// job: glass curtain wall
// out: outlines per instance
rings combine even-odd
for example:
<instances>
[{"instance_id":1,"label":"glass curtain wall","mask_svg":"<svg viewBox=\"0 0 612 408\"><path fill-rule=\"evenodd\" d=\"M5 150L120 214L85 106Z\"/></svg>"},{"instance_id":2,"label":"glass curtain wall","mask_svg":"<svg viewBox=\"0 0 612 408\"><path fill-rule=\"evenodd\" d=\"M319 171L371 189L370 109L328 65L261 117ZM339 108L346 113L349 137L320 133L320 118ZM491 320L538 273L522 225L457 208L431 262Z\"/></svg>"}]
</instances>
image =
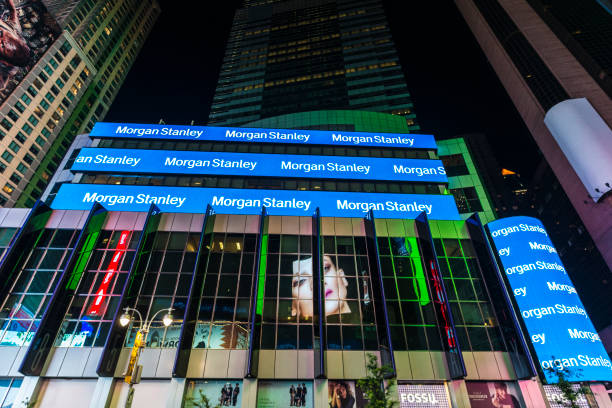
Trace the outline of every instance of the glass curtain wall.
<instances>
[{"instance_id":1,"label":"glass curtain wall","mask_svg":"<svg viewBox=\"0 0 612 408\"><path fill-rule=\"evenodd\" d=\"M147 322L160 310L172 307L173 323L167 327L163 326L162 320L165 313L158 314L152 323L147 340L147 347L172 348L177 347L179 339L181 326L194 269L199 240L199 233L193 233L177 231L157 231L155 237L152 249L138 296L136 300L136 308ZM127 346L132 346L138 329L138 322L134 322L126 338Z\"/></svg>"},{"instance_id":2,"label":"glass curtain wall","mask_svg":"<svg viewBox=\"0 0 612 408\"><path fill-rule=\"evenodd\" d=\"M492 308L490 299L485 286L473 246L469 239L446 238L435 238L434 243L447 294L449 300L459 342L462 351L504 351L505 349L500 330Z\"/></svg>"},{"instance_id":3,"label":"glass curtain wall","mask_svg":"<svg viewBox=\"0 0 612 408\"><path fill-rule=\"evenodd\" d=\"M141 232L125 230L103 230L89 261L87 268L80 282L78 291L72 299L63 323L56 339L55 346L62 347L99 347L103 346L111 326L130 267L135 255L135 251Z\"/></svg>"},{"instance_id":4,"label":"glass curtain wall","mask_svg":"<svg viewBox=\"0 0 612 408\"><path fill-rule=\"evenodd\" d=\"M22 269L17 275L9 296L4 301L0 310L0 346L28 346L37 329L44 311L55 289L56 283L63 269L80 231L72 229L45 229L35 248L30 253Z\"/></svg>"},{"instance_id":5,"label":"glass curtain wall","mask_svg":"<svg viewBox=\"0 0 612 408\"><path fill-rule=\"evenodd\" d=\"M442 350L442 345L433 303L419 247L415 235L413 222L404 230L404 220L386 220L392 236L378 237L378 243L384 288L391 332L391 339L394 350Z\"/></svg>"},{"instance_id":6,"label":"glass curtain wall","mask_svg":"<svg viewBox=\"0 0 612 408\"><path fill-rule=\"evenodd\" d=\"M193 348L221 349L247 349L249 336L248 325L250 314L252 284L256 249L256 234L214 232L211 249L206 264L206 272L196 327Z\"/></svg>"}]
</instances>

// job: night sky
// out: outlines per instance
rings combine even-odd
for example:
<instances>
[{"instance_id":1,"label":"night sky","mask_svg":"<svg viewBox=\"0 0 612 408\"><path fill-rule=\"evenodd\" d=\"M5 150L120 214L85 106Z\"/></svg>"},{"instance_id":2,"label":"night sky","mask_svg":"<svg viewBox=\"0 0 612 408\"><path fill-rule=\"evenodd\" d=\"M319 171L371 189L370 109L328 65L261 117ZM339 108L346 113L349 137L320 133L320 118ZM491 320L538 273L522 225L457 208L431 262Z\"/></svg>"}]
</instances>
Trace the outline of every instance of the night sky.
<instances>
[{"instance_id":1,"label":"night sky","mask_svg":"<svg viewBox=\"0 0 612 408\"><path fill-rule=\"evenodd\" d=\"M403 1L383 0L393 35L415 105L416 115L424 133L430 133L441 139L467 133L485 133L501 166L520 172L528 180L539 161L538 150L522 120L452 0L426 1ZM206 124L211 103L235 9L242 2L234 0L219 2L189 2L179 7L177 2L160 0L162 12L105 120L115 122L158 123L161 117L168 124Z\"/></svg>"}]
</instances>

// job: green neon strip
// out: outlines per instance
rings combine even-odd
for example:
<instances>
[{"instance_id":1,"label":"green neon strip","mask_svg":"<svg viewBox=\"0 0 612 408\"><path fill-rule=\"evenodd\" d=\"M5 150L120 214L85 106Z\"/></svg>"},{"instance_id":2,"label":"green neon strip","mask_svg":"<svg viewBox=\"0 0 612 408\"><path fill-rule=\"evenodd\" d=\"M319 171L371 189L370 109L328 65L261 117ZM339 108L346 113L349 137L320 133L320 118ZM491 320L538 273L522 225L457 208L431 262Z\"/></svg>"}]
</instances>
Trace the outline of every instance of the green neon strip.
<instances>
[{"instance_id":1,"label":"green neon strip","mask_svg":"<svg viewBox=\"0 0 612 408\"><path fill-rule=\"evenodd\" d=\"M85 269L91 253L96 243L99 232L95 232L88 235L81 251L80 252L79 257L71 274L68 282L66 288L73 291L76 289Z\"/></svg>"},{"instance_id":2,"label":"green neon strip","mask_svg":"<svg viewBox=\"0 0 612 408\"><path fill-rule=\"evenodd\" d=\"M263 234L262 238L260 262L259 266L258 287L256 313L257 315L262 316L263 312L263 300L264 296L265 280L267 260L268 234Z\"/></svg>"},{"instance_id":3,"label":"green neon strip","mask_svg":"<svg viewBox=\"0 0 612 408\"><path fill-rule=\"evenodd\" d=\"M430 303L431 299L428 290L427 286L427 282L424 271L421 258L418 249L417 239L414 237L407 237L406 240L407 247L414 248L412 254L415 255L411 260L415 271L415 280L413 281L414 289L417 294L417 297L421 306L424 306Z\"/></svg>"}]
</instances>

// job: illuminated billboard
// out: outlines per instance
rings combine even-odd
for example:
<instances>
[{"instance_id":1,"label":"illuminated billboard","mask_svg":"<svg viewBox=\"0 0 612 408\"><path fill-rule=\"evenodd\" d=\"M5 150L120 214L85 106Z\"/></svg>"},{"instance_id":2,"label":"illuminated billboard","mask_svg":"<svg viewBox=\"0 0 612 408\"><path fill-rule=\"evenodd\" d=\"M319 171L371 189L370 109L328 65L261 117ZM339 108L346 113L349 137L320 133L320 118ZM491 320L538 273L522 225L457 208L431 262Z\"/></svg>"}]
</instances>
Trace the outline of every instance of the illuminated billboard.
<instances>
[{"instance_id":1,"label":"illuminated billboard","mask_svg":"<svg viewBox=\"0 0 612 408\"><path fill-rule=\"evenodd\" d=\"M414 218L424 211L429 219L458 220L460 217L452 195L395 194L362 193L340 192L280 190L238 189L119 185L62 184L50 208L69 210L89 210L94 202L98 202L111 211L139 211L146 212L151 204L156 204L162 212L204 213L208 203L218 214L260 214L264 205L270 215L305 216L312 216L318 206L322 216L333 217L363 217L372 209L378 218Z\"/></svg>"},{"instance_id":2,"label":"illuminated billboard","mask_svg":"<svg viewBox=\"0 0 612 408\"><path fill-rule=\"evenodd\" d=\"M105 137L116 138L211 141L264 143L279 143L321 145L383 147L405 148L436 149L436 144L433 136L424 134L375 133L314 130L300 130L278 129L222 127L142 124L97 122L90 133L90 137Z\"/></svg>"},{"instance_id":3,"label":"illuminated billboard","mask_svg":"<svg viewBox=\"0 0 612 408\"><path fill-rule=\"evenodd\" d=\"M550 370L560 370L567 369L566 376L569 381L612 381L612 365L597 333L591 322L547 232L539 220L529 217L511 217L490 222L487 226L530 339L538 358L543 373L550 382L556 382L557 378Z\"/></svg>"},{"instance_id":4,"label":"illuminated billboard","mask_svg":"<svg viewBox=\"0 0 612 408\"><path fill-rule=\"evenodd\" d=\"M40 0L1 0L0 5L0 102L1 105L45 52L58 37L61 31L54 19Z\"/></svg>"},{"instance_id":5,"label":"illuminated billboard","mask_svg":"<svg viewBox=\"0 0 612 408\"><path fill-rule=\"evenodd\" d=\"M346 179L387 180L431 182L447 183L446 172L440 160L402 159L355 157L234 153L124 149L82 148L70 170L77 171L93 171L121 173L192 174L253 176L269 176Z\"/></svg>"}]
</instances>

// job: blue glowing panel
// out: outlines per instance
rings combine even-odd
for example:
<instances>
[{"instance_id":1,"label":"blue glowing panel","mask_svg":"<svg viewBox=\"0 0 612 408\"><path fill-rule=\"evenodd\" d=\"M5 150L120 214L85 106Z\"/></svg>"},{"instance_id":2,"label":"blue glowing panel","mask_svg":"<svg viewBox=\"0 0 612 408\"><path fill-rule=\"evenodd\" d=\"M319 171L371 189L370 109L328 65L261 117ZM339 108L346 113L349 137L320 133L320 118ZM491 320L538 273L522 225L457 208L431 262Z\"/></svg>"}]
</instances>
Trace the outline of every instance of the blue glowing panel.
<instances>
[{"instance_id":1,"label":"blue glowing panel","mask_svg":"<svg viewBox=\"0 0 612 408\"><path fill-rule=\"evenodd\" d=\"M547 378L552 382L556 382L556 376L547 370L551 368L556 369L569 368L569 381L612 381L612 365L597 333L545 229L538 219L527 217L511 217L488 223L488 228L527 330L542 369Z\"/></svg>"},{"instance_id":2,"label":"blue glowing panel","mask_svg":"<svg viewBox=\"0 0 612 408\"><path fill-rule=\"evenodd\" d=\"M94 202L99 202L110 211L147 211L151 203L155 204L164 212L203 213L209 203L218 214L259 214L264 205L270 215L311 216L318 206L322 216L349 217L364 217L371 208L378 218L414 218L424 211L430 219L456 220L460 218L452 195L386 194L309 191L229 189L186 187L131 186L122 185L62 184L51 206L54 209L77 210L88 210Z\"/></svg>"},{"instance_id":3,"label":"blue glowing panel","mask_svg":"<svg viewBox=\"0 0 612 408\"><path fill-rule=\"evenodd\" d=\"M180 140L212 141L265 143L281 143L321 145L390 147L403 148L437 149L433 135L419 134L375 133L314 130L264 129L254 128L240 128L197 126L161 125L97 122L90 133L90 137L107 137L118 138Z\"/></svg>"},{"instance_id":4,"label":"blue glowing panel","mask_svg":"<svg viewBox=\"0 0 612 408\"><path fill-rule=\"evenodd\" d=\"M75 171L92 171L126 173L196 174L254 176L271 176L317 178L384 180L432 182L448 182L442 161L436 160L372 158L356 157L340 157L295 155L231 153L122 149L82 148L71 169Z\"/></svg>"}]
</instances>

